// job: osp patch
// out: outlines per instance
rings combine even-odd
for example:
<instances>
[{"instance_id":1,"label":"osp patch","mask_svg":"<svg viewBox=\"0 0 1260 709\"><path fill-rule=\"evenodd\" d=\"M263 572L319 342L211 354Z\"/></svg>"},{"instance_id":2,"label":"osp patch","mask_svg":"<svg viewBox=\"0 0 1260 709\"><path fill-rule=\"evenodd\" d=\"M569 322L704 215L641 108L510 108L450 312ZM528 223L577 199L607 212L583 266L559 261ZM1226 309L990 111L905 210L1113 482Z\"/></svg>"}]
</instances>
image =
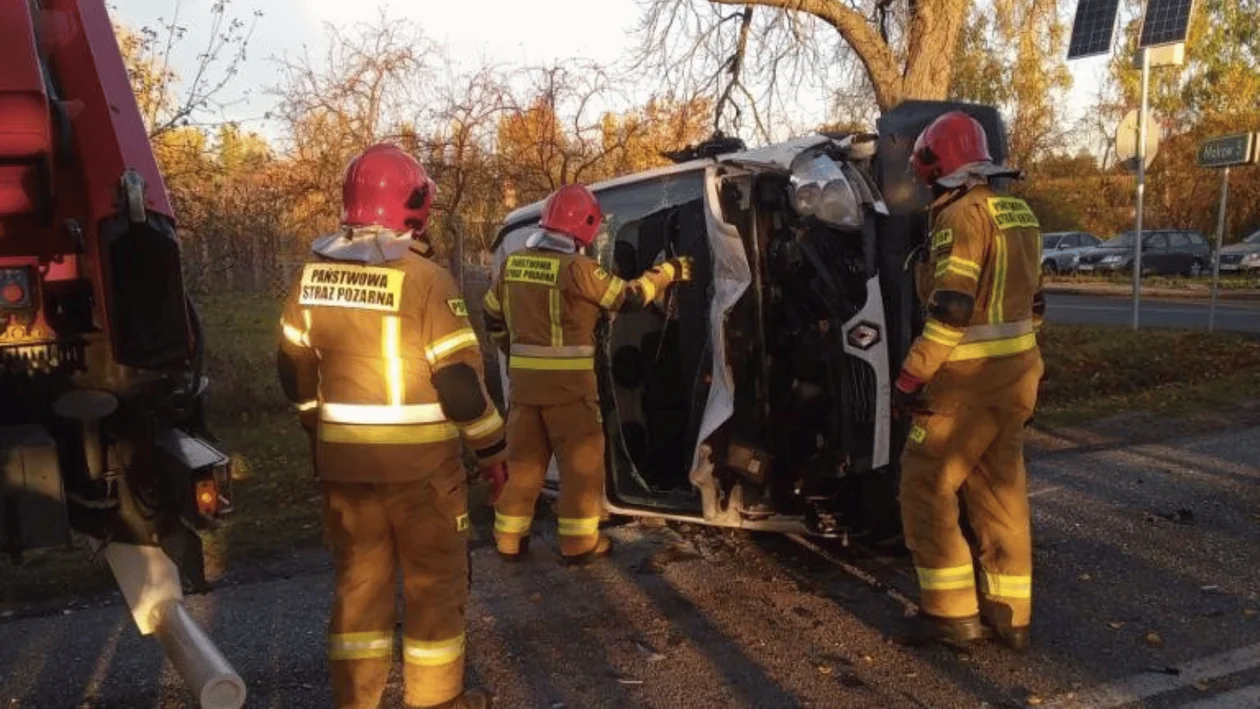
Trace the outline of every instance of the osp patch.
<instances>
[{"instance_id":1,"label":"osp patch","mask_svg":"<svg viewBox=\"0 0 1260 709\"><path fill-rule=\"evenodd\" d=\"M453 298L447 300L448 306L454 315L458 317L468 317L468 311L465 300L462 298Z\"/></svg>"}]
</instances>

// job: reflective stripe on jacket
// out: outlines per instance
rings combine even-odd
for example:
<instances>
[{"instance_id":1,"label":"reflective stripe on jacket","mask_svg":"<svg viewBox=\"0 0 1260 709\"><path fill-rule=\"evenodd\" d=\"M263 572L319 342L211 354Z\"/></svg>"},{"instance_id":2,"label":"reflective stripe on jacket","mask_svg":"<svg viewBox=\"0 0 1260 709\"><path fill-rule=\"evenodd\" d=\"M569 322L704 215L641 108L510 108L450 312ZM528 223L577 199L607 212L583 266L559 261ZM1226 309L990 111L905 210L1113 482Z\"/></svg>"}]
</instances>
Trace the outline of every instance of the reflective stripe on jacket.
<instances>
[{"instance_id":1,"label":"reflective stripe on jacket","mask_svg":"<svg viewBox=\"0 0 1260 709\"><path fill-rule=\"evenodd\" d=\"M461 461L461 437L485 463L503 458L503 420L485 392L483 360L478 340L468 321L466 307L448 270L410 251L402 259L375 266L315 258L296 280L286 302L281 324L280 375L290 399L315 418L317 472L323 480L350 482L401 482L421 478ZM454 394L436 389L433 375L458 366L463 389Z\"/></svg>"}]
</instances>

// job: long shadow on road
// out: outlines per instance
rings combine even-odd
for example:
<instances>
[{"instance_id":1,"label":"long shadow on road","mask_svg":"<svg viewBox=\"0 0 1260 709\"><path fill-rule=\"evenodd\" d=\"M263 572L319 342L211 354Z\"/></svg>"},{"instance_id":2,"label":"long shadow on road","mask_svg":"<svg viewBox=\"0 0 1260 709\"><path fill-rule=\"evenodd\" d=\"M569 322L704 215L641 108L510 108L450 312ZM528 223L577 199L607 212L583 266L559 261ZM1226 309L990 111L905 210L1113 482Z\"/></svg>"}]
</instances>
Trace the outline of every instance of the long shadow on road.
<instances>
[{"instance_id":1,"label":"long shadow on road","mask_svg":"<svg viewBox=\"0 0 1260 709\"><path fill-rule=\"evenodd\" d=\"M961 663L950 653L933 648L916 651L920 658L983 701L1010 703L1028 692L1056 693L1230 650L1260 641L1260 622L1238 622L1254 615L1260 583L1260 545L1255 545L1255 489L1239 490L1239 482L1255 480L1245 454L1221 454L1193 444L1186 452L1131 452L1035 462L1032 476L1058 488L1034 499L1035 584L1034 649L1025 660L1016 659L997 648L977 650L974 662ZM860 582L823 565L802 569L799 548L772 536L757 543L787 570L825 593L835 593L843 610L879 632L888 634L900 618L902 607L889 597L878 603L861 602ZM847 559L890 587L913 598L918 596L908 558L897 567L871 563L871 559L851 554ZM1152 516L1148 510L1174 507L1184 498L1217 512L1214 519L1176 522ZM1135 481L1152 477L1151 466L1160 462L1172 469L1162 485Z\"/></svg>"}]
</instances>

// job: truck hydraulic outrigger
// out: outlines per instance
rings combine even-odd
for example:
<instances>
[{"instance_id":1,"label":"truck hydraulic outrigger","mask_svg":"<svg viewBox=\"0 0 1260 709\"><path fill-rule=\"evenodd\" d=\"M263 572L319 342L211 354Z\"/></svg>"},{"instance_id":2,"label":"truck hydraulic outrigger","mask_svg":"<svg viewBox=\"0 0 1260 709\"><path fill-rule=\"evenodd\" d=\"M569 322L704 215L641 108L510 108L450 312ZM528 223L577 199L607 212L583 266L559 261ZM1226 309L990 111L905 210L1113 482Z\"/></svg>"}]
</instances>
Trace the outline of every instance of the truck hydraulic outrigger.
<instances>
[{"instance_id":1,"label":"truck hydraulic outrigger","mask_svg":"<svg viewBox=\"0 0 1260 709\"><path fill-rule=\"evenodd\" d=\"M4 0L0 5L0 160L0 549L19 560L23 551L69 544L72 530L85 537L107 559L142 635L156 634L170 660L205 708L236 709L245 702L245 685L183 606L183 581L196 590L207 588L199 533L231 510L231 465L205 426L204 341L196 310L184 287L174 216L103 0Z\"/></svg>"}]
</instances>

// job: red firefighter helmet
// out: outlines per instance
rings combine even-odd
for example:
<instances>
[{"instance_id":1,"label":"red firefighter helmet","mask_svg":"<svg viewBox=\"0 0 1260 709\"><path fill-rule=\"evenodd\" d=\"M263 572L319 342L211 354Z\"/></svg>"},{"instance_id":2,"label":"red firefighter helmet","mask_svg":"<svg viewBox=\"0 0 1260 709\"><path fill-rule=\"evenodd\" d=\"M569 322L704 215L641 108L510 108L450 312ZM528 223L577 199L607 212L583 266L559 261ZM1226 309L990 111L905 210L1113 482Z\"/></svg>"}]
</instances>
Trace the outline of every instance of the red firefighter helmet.
<instances>
[{"instance_id":1,"label":"red firefighter helmet","mask_svg":"<svg viewBox=\"0 0 1260 709\"><path fill-rule=\"evenodd\" d=\"M929 185L953 173L964 165L977 162L992 162L987 143L987 139L983 126L975 119L962 111L952 111L939 116L921 132L914 145L910 163L919 179Z\"/></svg>"},{"instance_id":2,"label":"red firefighter helmet","mask_svg":"<svg viewBox=\"0 0 1260 709\"><path fill-rule=\"evenodd\" d=\"M602 211L596 197L584 185L573 184L563 186L550 195L543 206L540 227L548 231L564 235L573 239L582 247L589 245L597 234L603 218Z\"/></svg>"},{"instance_id":3,"label":"red firefighter helmet","mask_svg":"<svg viewBox=\"0 0 1260 709\"><path fill-rule=\"evenodd\" d=\"M400 232L410 230L420 236L426 229L436 187L419 161L396 146L388 144L377 144L368 148L351 160L346 169L343 184L343 208L341 223L346 226L361 226L376 225Z\"/></svg>"}]
</instances>

